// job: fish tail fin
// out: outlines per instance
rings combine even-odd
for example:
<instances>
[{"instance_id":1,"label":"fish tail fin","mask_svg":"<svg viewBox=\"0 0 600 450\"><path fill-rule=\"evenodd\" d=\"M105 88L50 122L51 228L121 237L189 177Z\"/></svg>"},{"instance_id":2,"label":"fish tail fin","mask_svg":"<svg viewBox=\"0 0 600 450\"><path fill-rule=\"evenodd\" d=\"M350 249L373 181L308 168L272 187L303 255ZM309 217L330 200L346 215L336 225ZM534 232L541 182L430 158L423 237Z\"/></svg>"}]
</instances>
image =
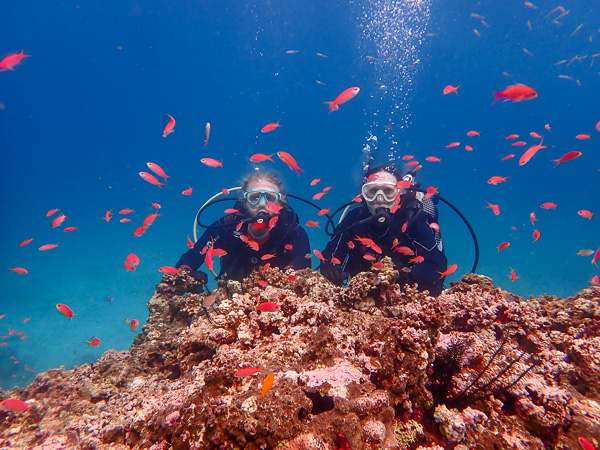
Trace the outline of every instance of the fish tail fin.
<instances>
[{"instance_id":1,"label":"fish tail fin","mask_svg":"<svg viewBox=\"0 0 600 450\"><path fill-rule=\"evenodd\" d=\"M266 156L268 157L265 159L272 161L270 162L275 162L271 157L275 155L275 153L271 154Z\"/></svg>"},{"instance_id":2,"label":"fish tail fin","mask_svg":"<svg viewBox=\"0 0 600 450\"><path fill-rule=\"evenodd\" d=\"M300 172L307 173L299 167L297 167L293 169L295 170L298 177L300 176Z\"/></svg>"},{"instance_id":3,"label":"fish tail fin","mask_svg":"<svg viewBox=\"0 0 600 450\"><path fill-rule=\"evenodd\" d=\"M493 92L495 96L495 99L493 103L490 105L492 105L498 101L500 99L504 97L504 94L502 92L494 91Z\"/></svg>"},{"instance_id":4,"label":"fish tail fin","mask_svg":"<svg viewBox=\"0 0 600 450\"><path fill-rule=\"evenodd\" d=\"M323 102L323 104L327 104L329 107L329 114L334 111L338 110L339 108L339 106L334 102L336 101L333 101L329 102Z\"/></svg>"},{"instance_id":5,"label":"fish tail fin","mask_svg":"<svg viewBox=\"0 0 600 450\"><path fill-rule=\"evenodd\" d=\"M208 142L208 139L207 139L205 140L204 141L204 146L205 148Z\"/></svg>"},{"instance_id":6,"label":"fish tail fin","mask_svg":"<svg viewBox=\"0 0 600 450\"><path fill-rule=\"evenodd\" d=\"M554 168L558 167L561 163L562 161L559 160L561 159L552 159L551 161L556 163L554 167Z\"/></svg>"}]
</instances>

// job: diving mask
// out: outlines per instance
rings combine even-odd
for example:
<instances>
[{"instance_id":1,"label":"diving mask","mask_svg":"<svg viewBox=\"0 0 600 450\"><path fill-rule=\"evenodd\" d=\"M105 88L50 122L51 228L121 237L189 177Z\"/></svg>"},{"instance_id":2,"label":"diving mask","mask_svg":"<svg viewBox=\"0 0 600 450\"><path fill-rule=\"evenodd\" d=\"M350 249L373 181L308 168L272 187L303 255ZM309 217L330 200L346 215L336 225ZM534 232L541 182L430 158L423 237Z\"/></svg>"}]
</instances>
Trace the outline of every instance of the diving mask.
<instances>
[{"instance_id":1,"label":"diving mask","mask_svg":"<svg viewBox=\"0 0 600 450\"><path fill-rule=\"evenodd\" d=\"M367 202L374 202L380 194L384 200L380 203L389 203L394 202L399 191L397 187L396 189L395 183L389 182L376 181L372 181L364 184L361 190L362 195Z\"/></svg>"},{"instance_id":2,"label":"diving mask","mask_svg":"<svg viewBox=\"0 0 600 450\"><path fill-rule=\"evenodd\" d=\"M244 198L248 205L255 207L263 200L265 204L272 203L278 203L281 199L281 195L279 192L271 190L250 190L245 192L244 193Z\"/></svg>"}]
</instances>

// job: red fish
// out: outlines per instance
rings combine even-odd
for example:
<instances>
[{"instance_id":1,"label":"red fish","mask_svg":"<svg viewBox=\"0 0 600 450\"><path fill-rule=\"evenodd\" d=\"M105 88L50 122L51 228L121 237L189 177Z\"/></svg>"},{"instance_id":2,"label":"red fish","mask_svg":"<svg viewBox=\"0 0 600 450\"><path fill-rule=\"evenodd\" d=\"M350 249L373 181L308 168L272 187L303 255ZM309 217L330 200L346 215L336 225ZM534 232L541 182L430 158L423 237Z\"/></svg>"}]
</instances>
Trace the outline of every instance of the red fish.
<instances>
[{"instance_id":1,"label":"red fish","mask_svg":"<svg viewBox=\"0 0 600 450\"><path fill-rule=\"evenodd\" d=\"M204 142L204 146L206 146L209 140L210 133L211 129L211 124L208 122L207 121L205 128L205 130L206 138Z\"/></svg>"},{"instance_id":2,"label":"red fish","mask_svg":"<svg viewBox=\"0 0 600 450\"><path fill-rule=\"evenodd\" d=\"M124 223L131 222L131 219L127 218L123 218L119 220L120 223Z\"/></svg>"},{"instance_id":3,"label":"red fish","mask_svg":"<svg viewBox=\"0 0 600 450\"><path fill-rule=\"evenodd\" d=\"M279 119L276 123L270 123L266 125L261 129L261 133L267 133L272 131L281 126L279 124Z\"/></svg>"},{"instance_id":4,"label":"red fish","mask_svg":"<svg viewBox=\"0 0 600 450\"><path fill-rule=\"evenodd\" d=\"M411 256L415 255L414 251L408 247L404 246L396 246L398 247L394 247L393 250L395 252L397 251L404 255Z\"/></svg>"},{"instance_id":5,"label":"red fish","mask_svg":"<svg viewBox=\"0 0 600 450\"><path fill-rule=\"evenodd\" d=\"M267 302L265 303L259 304L256 308L257 311L268 312L272 312L280 310L280 305L271 302Z\"/></svg>"},{"instance_id":6,"label":"red fish","mask_svg":"<svg viewBox=\"0 0 600 450\"><path fill-rule=\"evenodd\" d=\"M320 192L312 196L313 200L320 200L325 194L325 192Z\"/></svg>"},{"instance_id":7,"label":"red fish","mask_svg":"<svg viewBox=\"0 0 600 450\"><path fill-rule=\"evenodd\" d=\"M21 60L26 57L30 57L33 55L25 55L23 49L20 53L7 56L0 61L0 71L14 70L14 67L21 63Z\"/></svg>"},{"instance_id":8,"label":"red fish","mask_svg":"<svg viewBox=\"0 0 600 450\"><path fill-rule=\"evenodd\" d=\"M363 258L367 260L368 261L375 261L376 259L376 257L374 255L370 254L367 254L363 255Z\"/></svg>"},{"instance_id":9,"label":"red fish","mask_svg":"<svg viewBox=\"0 0 600 450\"><path fill-rule=\"evenodd\" d=\"M146 172L139 172L140 177L145 181L149 183L157 186L162 189L162 185L164 185L164 183L160 183L158 179L151 174Z\"/></svg>"},{"instance_id":10,"label":"red fish","mask_svg":"<svg viewBox=\"0 0 600 450\"><path fill-rule=\"evenodd\" d=\"M330 211L330 209L321 209L320 211L319 209L318 215L320 216L328 214Z\"/></svg>"},{"instance_id":11,"label":"red fish","mask_svg":"<svg viewBox=\"0 0 600 450\"><path fill-rule=\"evenodd\" d=\"M133 253L129 253L126 258L126 261L130 264L134 266L135 266L139 265L140 261L138 256Z\"/></svg>"},{"instance_id":12,"label":"red fish","mask_svg":"<svg viewBox=\"0 0 600 450\"><path fill-rule=\"evenodd\" d=\"M45 251L56 248L60 245L58 244L46 244L39 247L40 252L41 251Z\"/></svg>"},{"instance_id":13,"label":"red fish","mask_svg":"<svg viewBox=\"0 0 600 450\"><path fill-rule=\"evenodd\" d=\"M441 159L437 157L433 156L428 156L427 158L426 156L426 161L433 162L441 162Z\"/></svg>"},{"instance_id":14,"label":"red fish","mask_svg":"<svg viewBox=\"0 0 600 450\"><path fill-rule=\"evenodd\" d=\"M141 236L147 231L148 227L143 225L137 228L136 228L132 234L132 236L136 237L140 237Z\"/></svg>"},{"instance_id":15,"label":"red fish","mask_svg":"<svg viewBox=\"0 0 600 450\"><path fill-rule=\"evenodd\" d=\"M510 243L508 242L503 242L497 247L498 251L499 252L504 249L505 249L510 246Z\"/></svg>"},{"instance_id":16,"label":"red fish","mask_svg":"<svg viewBox=\"0 0 600 450\"><path fill-rule=\"evenodd\" d=\"M31 238L26 240L25 240L20 243L19 246L22 247L27 245L33 241L35 239Z\"/></svg>"},{"instance_id":17,"label":"red fish","mask_svg":"<svg viewBox=\"0 0 600 450\"><path fill-rule=\"evenodd\" d=\"M536 132L530 132L530 135L531 137L540 139L543 137L540 135Z\"/></svg>"},{"instance_id":18,"label":"red fish","mask_svg":"<svg viewBox=\"0 0 600 450\"><path fill-rule=\"evenodd\" d=\"M268 260L276 257L276 254L266 254L262 256L261 255L261 260Z\"/></svg>"},{"instance_id":19,"label":"red fish","mask_svg":"<svg viewBox=\"0 0 600 450\"><path fill-rule=\"evenodd\" d=\"M588 282L595 286L596 286L600 285L600 277L599 275L597 275L593 277Z\"/></svg>"},{"instance_id":20,"label":"red fish","mask_svg":"<svg viewBox=\"0 0 600 450\"><path fill-rule=\"evenodd\" d=\"M486 203L489 205L482 208L491 208L495 215L499 215L500 213L499 205L497 204L492 204L486 200Z\"/></svg>"},{"instance_id":21,"label":"red fish","mask_svg":"<svg viewBox=\"0 0 600 450\"><path fill-rule=\"evenodd\" d=\"M129 209L125 208L126 209L121 209L119 212L119 214L126 215L124 214L128 214L134 212L134 210L133 209Z\"/></svg>"},{"instance_id":22,"label":"red fish","mask_svg":"<svg viewBox=\"0 0 600 450\"><path fill-rule=\"evenodd\" d=\"M522 146L526 145L526 142L524 141L518 141L513 143L512 142L511 146Z\"/></svg>"},{"instance_id":23,"label":"red fish","mask_svg":"<svg viewBox=\"0 0 600 450\"><path fill-rule=\"evenodd\" d=\"M535 223L538 219L537 220L535 212L531 212L530 215L530 220L532 225L535 226Z\"/></svg>"},{"instance_id":24,"label":"red fish","mask_svg":"<svg viewBox=\"0 0 600 450\"><path fill-rule=\"evenodd\" d=\"M260 372L264 372L262 368L260 368L247 367L236 371L234 374L235 377L240 378L257 374Z\"/></svg>"},{"instance_id":25,"label":"red fish","mask_svg":"<svg viewBox=\"0 0 600 450\"><path fill-rule=\"evenodd\" d=\"M30 406L24 401L18 399L11 398L3 400L0 404L0 411L6 411L11 412L20 413L28 411ZM27 56L29 55L24 55Z\"/></svg>"},{"instance_id":26,"label":"red fish","mask_svg":"<svg viewBox=\"0 0 600 450\"><path fill-rule=\"evenodd\" d=\"M440 275L440 279L451 274L455 272L458 266L457 264L454 264L450 266L444 271L442 272L438 272Z\"/></svg>"},{"instance_id":27,"label":"red fish","mask_svg":"<svg viewBox=\"0 0 600 450\"><path fill-rule=\"evenodd\" d=\"M315 221L310 220L306 222L306 226L311 227L315 227L320 228L320 222L317 222Z\"/></svg>"},{"instance_id":28,"label":"red fish","mask_svg":"<svg viewBox=\"0 0 600 450\"><path fill-rule=\"evenodd\" d=\"M578 441L580 445L583 450L595 450L595 447L588 441L584 438L579 436L578 439Z\"/></svg>"},{"instance_id":29,"label":"red fish","mask_svg":"<svg viewBox=\"0 0 600 450\"><path fill-rule=\"evenodd\" d=\"M413 161L411 161L405 164L405 166L410 167L415 166L419 164L419 161L415 160Z\"/></svg>"},{"instance_id":30,"label":"red fish","mask_svg":"<svg viewBox=\"0 0 600 450\"><path fill-rule=\"evenodd\" d=\"M67 317L71 320L75 315L71 309L70 307L65 304L60 304L60 303L55 305L58 311L66 317Z\"/></svg>"},{"instance_id":31,"label":"red fish","mask_svg":"<svg viewBox=\"0 0 600 450\"><path fill-rule=\"evenodd\" d=\"M340 265L341 263L341 262L338 258L334 257L332 257L330 261L332 265L333 264L336 265Z\"/></svg>"},{"instance_id":32,"label":"red fish","mask_svg":"<svg viewBox=\"0 0 600 450\"><path fill-rule=\"evenodd\" d=\"M276 162L271 158L274 154L267 155L259 153L258 153L251 156L250 159L251 162L262 162L266 160L268 160L272 162Z\"/></svg>"},{"instance_id":33,"label":"red fish","mask_svg":"<svg viewBox=\"0 0 600 450\"><path fill-rule=\"evenodd\" d=\"M543 137L542 140L539 144L532 146L528 149L524 153L519 160L519 165L521 166L527 163L540 149L547 148L547 147L542 145L543 143Z\"/></svg>"},{"instance_id":34,"label":"red fish","mask_svg":"<svg viewBox=\"0 0 600 450\"><path fill-rule=\"evenodd\" d=\"M279 219L279 218L277 215L270 218L268 224L268 229L271 230L275 226Z\"/></svg>"},{"instance_id":35,"label":"red fish","mask_svg":"<svg viewBox=\"0 0 600 450\"><path fill-rule=\"evenodd\" d=\"M517 84L515 85L511 85L507 87L502 92L494 91L495 99L492 105L502 98L506 101L512 100L514 102L519 102L525 100L530 100L537 97L538 95L536 91L530 87L523 84Z\"/></svg>"},{"instance_id":36,"label":"red fish","mask_svg":"<svg viewBox=\"0 0 600 450\"><path fill-rule=\"evenodd\" d=\"M429 198L436 194L439 194L439 192L437 188L433 186L429 186L426 190L426 192L424 196L424 198Z\"/></svg>"},{"instance_id":37,"label":"red fish","mask_svg":"<svg viewBox=\"0 0 600 450\"><path fill-rule=\"evenodd\" d=\"M476 136L480 136L480 132L472 130L467 132L467 136L471 137Z\"/></svg>"},{"instance_id":38,"label":"red fish","mask_svg":"<svg viewBox=\"0 0 600 450\"><path fill-rule=\"evenodd\" d=\"M445 146L445 148L451 148L456 147L460 145L460 142L453 142Z\"/></svg>"},{"instance_id":39,"label":"red fish","mask_svg":"<svg viewBox=\"0 0 600 450\"><path fill-rule=\"evenodd\" d=\"M468 151L473 151L473 147L469 145L465 145L465 150Z\"/></svg>"},{"instance_id":40,"label":"red fish","mask_svg":"<svg viewBox=\"0 0 600 450\"><path fill-rule=\"evenodd\" d=\"M510 271L509 277L512 282L514 282L518 279L518 275L517 277L515 270L511 268L511 273Z\"/></svg>"},{"instance_id":41,"label":"red fish","mask_svg":"<svg viewBox=\"0 0 600 450\"><path fill-rule=\"evenodd\" d=\"M506 155L506 156L502 158L502 161L507 161L505 160L511 159L515 157L515 154L510 154Z\"/></svg>"},{"instance_id":42,"label":"red fish","mask_svg":"<svg viewBox=\"0 0 600 450\"><path fill-rule=\"evenodd\" d=\"M321 260L322 262L326 262L327 261L324 257L320 251L315 249L313 252L317 258Z\"/></svg>"},{"instance_id":43,"label":"red fish","mask_svg":"<svg viewBox=\"0 0 600 450\"><path fill-rule=\"evenodd\" d=\"M541 208L546 209L556 209L557 205L556 203L548 202L541 204L540 206Z\"/></svg>"},{"instance_id":44,"label":"red fish","mask_svg":"<svg viewBox=\"0 0 600 450\"><path fill-rule=\"evenodd\" d=\"M269 212L273 214L279 214L283 207L282 205L275 203L268 203L265 207L265 209Z\"/></svg>"},{"instance_id":45,"label":"red fish","mask_svg":"<svg viewBox=\"0 0 600 450\"><path fill-rule=\"evenodd\" d=\"M546 123L544 127L547 131L551 131L551 127L549 123L548 123L547 124Z\"/></svg>"},{"instance_id":46,"label":"red fish","mask_svg":"<svg viewBox=\"0 0 600 450\"><path fill-rule=\"evenodd\" d=\"M291 170L295 170L298 176L299 176L300 172L304 172L299 166L297 162L289 153L281 151L280 150L277 154L281 161L285 163L290 169Z\"/></svg>"},{"instance_id":47,"label":"red fish","mask_svg":"<svg viewBox=\"0 0 600 450\"><path fill-rule=\"evenodd\" d=\"M551 161L556 163L555 168L559 166L561 163L573 160L581 156L583 152L577 151L571 151L562 156L561 158L557 159L552 159Z\"/></svg>"},{"instance_id":48,"label":"red fish","mask_svg":"<svg viewBox=\"0 0 600 450\"><path fill-rule=\"evenodd\" d=\"M147 162L147 167L153 172L159 176L166 180L169 176L167 176L164 170L157 164L151 162Z\"/></svg>"},{"instance_id":49,"label":"red fish","mask_svg":"<svg viewBox=\"0 0 600 450\"><path fill-rule=\"evenodd\" d=\"M590 139L591 137L591 135L589 134L578 134L576 137L576 139L581 140Z\"/></svg>"},{"instance_id":50,"label":"red fish","mask_svg":"<svg viewBox=\"0 0 600 450\"><path fill-rule=\"evenodd\" d=\"M51 225L52 228L55 228L61 225L67 218L67 216L63 214L61 214L52 220Z\"/></svg>"},{"instance_id":51,"label":"red fish","mask_svg":"<svg viewBox=\"0 0 600 450\"><path fill-rule=\"evenodd\" d=\"M533 235L533 240L534 238L533 242L536 242L539 238L541 234L539 231L540 230L535 229L537 230L534 230Z\"/></svg>"},{"instance_id":52,"label":"red fish","mask_svg":"<svg viewBox=\"0 0 600 450\"><path fill-rule=\"evenodd\" d=\"M137 331L137 329L139 325L139 321L136 319L134 319L130 321L130 329L133 331Z\"/></svg>"},{"instance_id":53,"label":"red fish","mask_svg":"<svg viewBox=\"0 0 600 450\"><path fill-rule=\"evenodd\" d=\"M359 93L360 89L359 87L352 87L345 90L337 96L335 100L331 102L323 102L329 105L329 113L330 113L339 109L339 105L344 103L352 99Z\"/></svg>"},{"instance_id":54,"label":"red fish","mask_svg":"<svg viewBox=\"0 0 600 450\"><path fill-rule=\"evenodd\" d=\"M517 134L511 134L504 139L509 140L515 139L520 137L519 136L518 134Z\"/></svg>"},{"instance_id":55,"label":"red fish","mask_svg":"<svg viewBox=\"0 0 600 450\"><path fill-rule=\"evenodd\" d=\"M579 215L584 218L586 218L591 220L593 216L593 214L591 211L587 210L580 210L576 213Z\"/></svg>"},{"instance_id":56,"label":"red fish","mask_svg":"<svg viewBox=\"0 0 600 450\"><path fill-rule=\"evenodd\" d=\"M151 226L157 217L160 216L157 212L155 213L147 215L143 222L143 226L147 228L147 227Z\"/></svg>"},{"instance_id":57,"label":"red fish","mask_svg":"<svg viewBox=\"0 0 600 450\"><path fill-rule=\"evenodd\" d=\"M104 218L105 221L108 222L109 222L112 217L112 209L106 211Z\"/></svg>"},{"instance_id":58,"label":"red fish","mask_svg":"<svg viewBox=\"0 0 600 450\"><path fill-rule=\"evenodd\" d=\"M151 206L156 209L161 209L161 205L157 203L151 203Z\"/></svg>"},{"instance_id":59,"label":"red fish","mask_svg":"<svg viewBox=\"0 0 600 450\"><path fill-rule=\"evenodd\" d=\"M11 272L19 274L27 274L28 272L27 270L21 267L15 267L7 269Z\"/></svg>"},{"instance_id":60,"label":"red fish","mask_svg":"<svg viewBox=\"0 0 600 450\"><path fill-rule=\"evenodd\" d=\"M193 190L188 184L188 189L187 189L183 191L182 192L183 195L191 195Z\"/></svg>"},{"instance_id":61,"label":"red fish","mask_svg":"<svg viewBox=\"0 0 600 450\"><path fill-rule=\"evenodd\" d=\"M170 115L168 114L164 114L171 118L170 119L170 120L165 127L163 131L163 137L166 138L167 136L175 131L174 129L176 122L174 118Z\"/></svg>"},{"instance_id":62,"label":"red fish","mask_svg":"<svg viewBox=\"0 0 600 450\"><path fill-rule=\"evenodd\" d=\"M591 263L595 265L597 265L596 262L600 257L600 248L598 248L598 249L595 253L592 259Z\"/></svg>"},{"instance_id":63,"label":"red fish","mask_svg":"<svg viewBox=\"0 0 600 450\"><path fill-rule=\"evenodd\" d=\"M506 182L509 177L493 176L486 182L489 184L496 185L502 182Z\"/></svg>"},{"instance_id":64,"label":"red fish","mask_svg":"<svg viewBox=\"0 0 600 450\"><path fill-rule=\"evenodd\" d=\"M382 250L372 239L368 238L363 238L356 236L355 239L356 240L360 242L364 245L372 249L377 253L382 255Z\"/></svg>"},{"instance_id":65,"label":"red fish","mask_svg":"<svg viewBox=\"0 0 600 450\"><path fill-rule=\"evenodd\" d=\"M416 264L422 263L424 261L424 257L422 256L417 256L409 260L409 262Z\"/></svg>"},{"instance_id":66,"label":"red fish","mask_svg":"<svg viewBox=\"0 0 600 450\"><path fill-rule=\"evenodd\" d=\"M311 186L315 186L317 184L321 181L321 178L315 178L317 179L313 179L310 184Z\"/></svg>"},{"instance_id":67,"label":"red fish","mask_svg":"<svg viewBox=\"0 0 600 450\"><path fill-rule=\"evenodd\" d=\"M180 269L170 266L163 266L159 268L158 271L166 275L177 275L180 273Z\"/></svg>"},{"instance_id":68,"label":"red fish","mask_svg":"<svg viewBox=\"0 0 600 450\"><path fill-rule=\"evenodd\" d=\"M443 94L446 95L447 95L450 93L454 93L458 95L458 88L461 86L459 85L455 87L451 85L447 85L443 90Z\"/></svg>"},{"instance_id":69,"label":"red fish","mask_svg":"<svg viewBox=\"0 0 600 450\"><path fill-rule=\"evenodd\" d=\"M131 271L135 271L136 269L136 267L135 266L131 264L126 261L124 261L123 264L123 266L126 270Z\"/></svg>"},{"instance_id":70,"label":"red fish","mask_svg":"<svg viewBox=\"0 0 600 450\"><path fill-rule=\"evenodd\" d=\"M96 337L92 337L89 341L86 342L88 347L91 346L95 347L99 345L101 342L101 340L100 339Z\"/></svg>"},{"instance_id":71,"label":"red fish","mask_svg":"<svg viewBox=\"0 0 600 450\"><path fill-rule=\"evenodd\" d=\"M222 165L222 161L218 161L214 159L210 158L202 158L200 161L204 164L209 167L223 167Z\"/></svg>"}]
</instances>

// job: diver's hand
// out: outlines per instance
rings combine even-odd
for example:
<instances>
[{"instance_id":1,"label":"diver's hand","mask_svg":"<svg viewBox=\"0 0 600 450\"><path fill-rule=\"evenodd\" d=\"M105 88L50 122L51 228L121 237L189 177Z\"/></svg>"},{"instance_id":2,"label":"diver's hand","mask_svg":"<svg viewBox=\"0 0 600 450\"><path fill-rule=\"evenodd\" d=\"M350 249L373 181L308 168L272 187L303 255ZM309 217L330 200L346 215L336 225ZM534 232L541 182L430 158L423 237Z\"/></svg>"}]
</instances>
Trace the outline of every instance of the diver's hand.
<instances>
[{"instance_id":1,"label":"diver's hand","mask_svg":"<svg viewBox=\"0 0 600 450\"><path fill-rule=\"evenodd\" d=\"M324 263L321 267L321 273L328 279L333 283L341 286L345 280L349 277L349 274L343 271L339 265L329 264Z\"/></svg>"}]
</instances>

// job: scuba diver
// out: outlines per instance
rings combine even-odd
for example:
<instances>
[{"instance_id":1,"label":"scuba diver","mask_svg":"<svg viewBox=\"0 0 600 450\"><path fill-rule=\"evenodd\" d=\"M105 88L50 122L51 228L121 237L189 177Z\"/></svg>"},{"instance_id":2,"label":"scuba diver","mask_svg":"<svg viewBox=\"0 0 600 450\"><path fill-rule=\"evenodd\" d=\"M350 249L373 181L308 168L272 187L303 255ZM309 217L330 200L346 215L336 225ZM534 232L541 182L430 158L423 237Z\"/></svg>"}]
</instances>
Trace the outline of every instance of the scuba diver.
<instances>
[{"instance_id":1,"label":"scuba diver","mask_svg":"<svg viewBox=\"0 0 600 450\"><path fill-rule=\"evenodd\" d=\"M440 274L447 269L447 262L437 222L437 198L409 188L414 184L412 174L403 175L394 165L374 167L366 172L361 190L362 202L357 208L350 210L335 230L322 255L327 261L321 265L321 273L333 283L340 285L349 277L370 269L373 263L385 256L390 257L399 273L397 281L401 286L417 283L419 290L428 290L431 295L438 296L443 289L443 282L445 277Z\"/></svg>"},{"instance_id":2,"label":"scuba diver","mask_svg":"<svg viewBox=\"0 0 600 450\"><path fill-rule=\"evenodd\" d=\"M265 172L255 172L246 178L242 186L243 199L238 199L232 209L225 212L231 212L210 225L190 250L183 254L175 266L189 271L194 278L205 285L208 277L206 273L197 269L205 262L209 248L227 252L220 259L220 270L219 277L240 281L254 270L267 263L274 267L301 269L311 267L311 262L306 256L310 251L308 235L299 222L298 216L287 202L287 195L282 186L282 182L276 174ZM212 271L212 260L206 265Z\"/></svg>"}]
</instances>

